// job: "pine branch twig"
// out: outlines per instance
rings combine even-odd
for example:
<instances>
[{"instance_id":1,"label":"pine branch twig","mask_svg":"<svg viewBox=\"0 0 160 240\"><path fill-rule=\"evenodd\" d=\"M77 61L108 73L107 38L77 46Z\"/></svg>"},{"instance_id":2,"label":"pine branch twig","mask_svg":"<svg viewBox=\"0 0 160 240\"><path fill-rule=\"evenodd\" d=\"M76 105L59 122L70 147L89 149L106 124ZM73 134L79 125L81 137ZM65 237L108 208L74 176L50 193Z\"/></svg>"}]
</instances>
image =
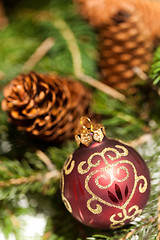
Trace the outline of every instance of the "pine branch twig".
<instances>
[{"instance_id":1,"label":"pine branch twig","mask_svg":"<svg viewBox=\"0 0 160 240\"><path fill-rule=\"evenodd\" d=\"M147 133L149 134L145 134L136 139L133 140L128 142L129 145L133 147L136 147L142 145L152 139L152 135L154 135L151 133ZM160 133L160 129L157 130L153 133L157 135L159 135Z\"/></svg>"},{"instance_id":2,"label":"pine branch twig","mask_svg":"<svg viewBox=\"0 0 160 240\"><path fill-rule=\"evenodd\" d=\"M58 171L55 166L48 157L45 153L40 150L37 150L36 153L37 155L40 159L41 160L44 162L47 167L49 171Z\"/></svg>"},{"instance_id":3,"label":"pine branch twig","mask_svg":"<svg viewBox=\"0 0 160 240\"><path fill-rule=\"evenodd\" d=\"M151 217L152 218L148 218L144 219L146 223L144 224L143 224L137 228L134 229L129 232L123 237L120 239L118 240L126 240L132 236L135 232L137 232L145 226L149 225L148 224L148 222L152 223L152 225L155 220L155 218ZM159 238L158 240L160 240Z\"/></svg>"},{"instance_id":4,"label":"pine branch twig","mask_svg":"<svg viewBox=\"0 0 160 240\"><path fill-rule=\"evenodd\" d=\"M63 19L57 18L58 19L54 20L54 25L61 33L67 44L71 54L72 58L74 71L76 76L78 76L82 74L83 73L82 64L81 54L78 46L77 41L72 31L69 26Z\"/></svg>"},{"instance_id":5,"label":"pine branch twig","mask_svg":"<svg viewBox=\"0 0 160 240\"><path fill-rule=\"evenodd\" d=\"M42 179L42 175L40 174L36 174L38 175L35 175L27 177L13 178L7 181L0 181L0 187L5 188L3 187L8 187L12 185L19 185L29 183L31 183L36 181L40 181Z\"/></svg>"},{"instance_id":6,"label":"pine branch twig","mask_svg":"<svg viewBox=\"0 0 160 240\"><path fill-rule=\"evenodd\" d=\"M41 44L36 50L30 57L24 65L22 69L24 71L28 71L32 70L37 63L42 59L51 48L54 44L54 39L52 37L48 37L48 38L44 40Z\"/></svg>"},{"instance_id":7,"label":"pine branch twig","mask_svg":"<svg viewBox=\"0 0 160 240\"><path fill-rule=\"evenodd\" d=\"M115 98L121 101L125 101L126 97L122 94L116 90L89 76L85 75L82 66L82 62L81 53L78 45L77 40L69 25L62 19L57 17L57 19L51 12L43 11L37 13L37 14L33 11L30 13L34 15L36 14L36 18L35 16L33 17L35 21L52 21L54 26L59 30L62 36L65 40L67 44L72 57L74 73L77 78L78 79L99 90L114 98ZM24 16L28 16L29 12L25 10L26 11L22 11L23 15ZM25 69L29 66L25 67L29 64L27 62L24 66L24 70Z\"/></svg>"},{"instance_id":8,"label":"pine branch twig","mask_svg":"<svg viewBox=\"0 0 160 240\"><path fill-rule=\"evenodd\" d=\"M77 76L79 80L80 80L101 91L114 98L124 102L126 101L126 97L122 94L116 90L97 80L89 76L83 74L78 76Z\"/></svg>"},{"instance_id":9,"label":"pine branch twig","mask_svg":"<svg viewBox=\"0 0 160 240\"><path fill-rule=\"evenodd\" d=\"M142 69L136 66L136 67L133 68L134 73L138 76L141 80L146 81L148 78L147 74L143 71L142 70Z\"/></svg>"},{"instance_id":10,"label":"pine branch twig","mask_svg":"<svg viewBox=\"0 0 160 240\"><path fill-rule=\"evenodd\" d=\"M136 139L129 142L128 143L130 146L135 147L142 145L148 141L152 138L152 135L150 134L145 134Z\"/></svg>"},{"instance_id":11,"label":"pine branch twig","mask_svg":"<svg viewBox=\"0 0 160 240\"><path fill-rule=\"evenodd\" d=\"M54 21L54 26L59 29L64 39L65 39L71 54L73 63L74 72L76 77L80 80L101 91L102 91L108 95L121 101L125 101L126 99L124 95L120 93L116 90L92 78L91 77L84 74L82 66L82 62L80 50L75 37L72 31L65 21L61 19L58 19Z\"/></svg>"},{"instance_id":12,"label":"pine branch twig","mask_svg":"<svg viewBox=\"0 0 160 240\"><path fill-rule=\"evenodd\" d=\"M138 229L133 229L132 231L128 232L126 236L118 240L125 240L132 236L137 230Z\"/></svg>"},{"instance_id":13,"label":"pine branch twig","mask_svg":"<svg viewBox=\"0 0 160 240\"><path fill-rule=\"evenodd\" d=\"M1 188L13 186L11 185L17 185L15 186L19 185L31 183L38 181L44 182L44 183L49 181L52 178L59 179L60 175L60 174L61 173L56 170L55 170L51 172L47 172L46 174L42 174L38 173L38 174L27 177L13 178L7 181L0 181L0 186Z\"/></svg>"}]
</instances>

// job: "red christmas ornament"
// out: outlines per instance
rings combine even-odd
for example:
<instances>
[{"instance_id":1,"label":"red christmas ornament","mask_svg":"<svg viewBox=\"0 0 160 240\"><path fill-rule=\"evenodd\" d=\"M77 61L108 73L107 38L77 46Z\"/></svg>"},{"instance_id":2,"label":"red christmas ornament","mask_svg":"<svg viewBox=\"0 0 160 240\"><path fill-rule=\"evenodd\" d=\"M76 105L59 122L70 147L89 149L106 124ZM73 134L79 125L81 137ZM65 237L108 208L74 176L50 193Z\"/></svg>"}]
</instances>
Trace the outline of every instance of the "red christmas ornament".
<instances>
[{"instance_id":1,"label":"red christmas ornament","mask_svg":"<svg viewBox=\"0 0 160 240\"><path fill-rule=\"evenodd\" d=\"M101 124L93 125L91 122L89 126L82 125L84 126L75 135L76 139L80 146L69 158L64 165L61 177L62 191L62 199L69 212L79 221L88 226L103 229L115 229L125 225L141 214L148 200L150 192L150 180L149 171L146 164L140 155L132 148L116 140L106 138L104 128Z\"/></svg>"}]
</instances>

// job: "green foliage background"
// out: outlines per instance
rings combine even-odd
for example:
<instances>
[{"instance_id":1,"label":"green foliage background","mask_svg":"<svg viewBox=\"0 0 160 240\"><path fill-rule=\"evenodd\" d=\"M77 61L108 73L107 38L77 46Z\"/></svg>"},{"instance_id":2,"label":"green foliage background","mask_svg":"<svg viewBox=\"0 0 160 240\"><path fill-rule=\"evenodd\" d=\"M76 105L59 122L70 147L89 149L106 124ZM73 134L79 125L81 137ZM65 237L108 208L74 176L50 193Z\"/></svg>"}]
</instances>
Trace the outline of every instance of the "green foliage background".
<instances>
[{"instance_id":1,"label":"green foliage background","mask_svg":"<svg viewBox=\"0 0 160 240\"><path fill-rule=\"evenodd\" d=\"M138 147L137 148L147 162L151 173L152 185L151 197L142 215L128 226L114 231L101 231L83 226L71 217L63 205L60 194L59 179L55 178L49 178L45 181L49 170L39 157L37 153L39 150L46 154L47 156L56 167L60 171L68 155L75 150L77 146L74 141L65 142L58 146L41 142L36 142L27 136L23 132L19 132L7 120L6 114L0 109L0 213L0 227L7 239L12 231L15 235L17 240L21 240L20 230L22 226L19 221L19 216L28 213L44 213L48 220L45 231L43 236L35 238L35 240L80 240L85 239L89 240L148 239L152 240L157 239L158 233L157 225L158 209L158 202L160 179L160 150L159 145L160 141L159 136L159 110L160 102L158 85L153 85L151 80L147 83L143 83L139 86L139 90L134 96L127 95L128 101L124 102L114 99L98 90L86 85L92 91L93 99L91 106L91 110L97 119L103 123L107 132L107 136L118 138L127 142L138 138L145 133L150 136L148 142ZM38 1L24 0L18 1L14 0L6 0L5 5L9 22L8 26L0 31L0 102L3 98L2 91L5 85L13 78L22 72L28 72L24 68L24 64L41 44L46 39L51 36L54 40L54 45L44 57L31 69L38 72L49 73L55 72L64 76L72 76L78 81L74 62L75 50L74 46L76 45L81 59L80 66L75 66L82 69L84 74L95 78L99 78L96 60L98 55L96 32L79 16L75 7L70 0L50 0ZM160 52L158 48L150 75L154 79L154 83L159 83L159 65ZM24 184L15 184L11 183L10 179L28 178L31 176L35 177L35 181ZM28 204L26 207L22 207L19 203L22 198L27 198ZM130 237L125 238L128 232L132 232ZM70 33L69 38L66 32Z\"/></svg>"}]
</instances>

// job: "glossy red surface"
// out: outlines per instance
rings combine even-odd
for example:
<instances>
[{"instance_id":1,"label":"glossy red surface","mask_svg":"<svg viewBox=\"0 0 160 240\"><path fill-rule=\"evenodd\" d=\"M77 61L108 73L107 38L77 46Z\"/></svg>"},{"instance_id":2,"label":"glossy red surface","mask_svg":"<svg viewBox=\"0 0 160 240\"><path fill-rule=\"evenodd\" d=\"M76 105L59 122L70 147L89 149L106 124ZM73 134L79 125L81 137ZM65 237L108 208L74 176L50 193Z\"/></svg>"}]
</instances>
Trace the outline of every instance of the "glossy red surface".
<instances>
[{"instance_id":1,"label":"glossy red surface","mask_svg":"<svg viewBox=\"0 0 160 240\"><path fill-rule=\"evenodd\" d=\"M93 141L89 147L80 146L66 162L62 172L62 198L67 208L75 218L84 224L92 227L104 229L114 229L126 225L137 216L140 215L148 200L150 192L150 178L148 169L146 164L139 154L132 148L115 140L104 138L102 143L94 142Z\"/></svg>"}]
</instances>

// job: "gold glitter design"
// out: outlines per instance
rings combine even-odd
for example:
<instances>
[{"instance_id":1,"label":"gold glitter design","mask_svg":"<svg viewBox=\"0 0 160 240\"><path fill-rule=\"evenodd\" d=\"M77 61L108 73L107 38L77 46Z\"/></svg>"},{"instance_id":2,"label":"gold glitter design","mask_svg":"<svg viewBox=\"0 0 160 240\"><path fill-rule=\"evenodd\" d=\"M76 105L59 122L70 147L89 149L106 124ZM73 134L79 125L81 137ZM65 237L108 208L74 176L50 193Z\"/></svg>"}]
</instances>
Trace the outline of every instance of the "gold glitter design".
<instances>
[{"instance_id":1,"label":"gold glitter design","mask_svg":"<svg viewBox=\"0 0 160 240\"><path fill-rule=\"evenodd\" d=\"M139 177L138 176L139 180L137 181L142 180L144 181L144 185L142 187L142 185L140 182L139 189L140 193L144 193L146 191L147 187L147 180L146 179L143 175Z\"/></svg>"},{"instance_id":2,"label":"gold glitter design","mask_svg":"<svg viewBox=\"0 0 160 240\"><path fill-rule=\"evenodd\" d=\"M112 186L110 184L106 186L102 186L99 182L99 178L100 180L102 178L107 180L108 179L106 175L101 175L99 176L95 179L95 181L96 185L101 189L105 189L109 187L107 186Z\"/></svg>"},{"instance_id":3,"label":"gold glitter design","mask_svg":"<svg viewBox=\"0 0 160 240\"><path fill-rule=\"evenodd\" d=\"M128 155L128 151L125 147L118 145L114 146L123 150L123 152L122 153L117 150L118 149L112 148L105 148L101 153L97 152L91 155L88 159L87 163L85 162L87 161L82 161L78 166L78 171L80 174L84 174L88 172L92 167L96 167L99 166L101 160L98 160L97 163L93 164L92 161L93 157L96 156L100 156L102 158L106 165L108 164L108 163L104 155L105 155L105 153L110 151L114 153L115 153L116 156L114 157L110 156L109 154L107 155L109 159L113 161L113 160L117 160L119 158L123 156L127 156ZM83 167L85 164L88 164L88 167L85 169L83 169Z\"/></svg>"},{"instance_id":4,"label":"gold glitter design","mask_svg":"<svg viewBox=\"0 0 160 240\"><path fill-rule=\"evenodd\" d=\"M87 201L87 207L92 213L96 214L100 214L102 211L102 206L100 204L96 204L96 208L93 209L91 206L91 202L95 201L96 199L97 201L97 198L93 196L92 198Z\"/></svg>"},{"instance_id":5,"label":"gold glitter design","mask_svg":"<svg viewBox=\"0 0 160 240\"><path fill-rule=\"evenodd\" d=\"M123 182L127 180L129 176L129 173L127 168L123 166L118 168L119 169L116 169L118 173L119 173L121 169L125 171L126 173L126 177L124 177L124 178L120 180L116 178L115 177L113 173L113 167L114 167L120 163L118 161L118 163L110 165L104 168L97 170L97 172L95 171L90 174L92 175L87 175L91 177L95 174L95 173L103 171L104 172L110 173L109 174L111 178L110 183L108 185L104 186L100 185L99 180L100 178L107 179L108 179L108 176L107 176L103 174L98 176L95 180L95 184L101 189L106 189L110 187L113 183L114 181L119 182Z\"/></svg>"},{"instance_id":6,"label":"gold glitter design","mask_svg":"<svg viewBox=\"0 0 160 240\"><path fill-rule=\"evenodd\" d=\"M93 135L93 139L98 142L102 142L102 141L104 137L104 131L100 130L102 129L98 129L96 130L95 130Z\"/></svg>"},{"instance_id":7,"label":"gold glitter design","mask_svg":"<svg viewBox=\"0 0 160 240\"><path fill-rule=\"evenodd\" d=\"M91 135L90 136L90 132L86 133L88 132L84 133L81 133L80 137L79 135L75 135L75 139L79 146L80 144L81 143L86 146L88 146L92 143L90 142L93 142L93 139Z\"/></svg>"},{"instance_id":8,"label":"gold glitter design","mask_svg":"<svg viewBox=\"0 0 160 240\"><path fill-rule=\"evenodd\" d=\"M70 155L69 158L65 163L63 168L65 172L66 175L69 175L72 171L75 165L75 161L73 159L72 161L73 155ZM67 167L70 165L70 168Z\"/></svg>"},{"instance_id":9,"label":"gold glitter design","mask_svg":"<svg viewBox=\"0 0 160 240\"><path fill-rule=\"evenodd\" d=\"M65 199L64 192L64 176L63 171L62 169L61 177L62 191L61 189L62 201L63 201L65 206L70 213L72 213L72 208L68 200L67 199L66 197Z\"/></svg>"},{"instance_id":10,"label":"gold glitter design","mask_svg":"<svg viewBox=\"0 0 160 240\"><path fill-rule=\"evenodd\" d=\"M83 169L83 167L86 163L86 161L82 161L78 166L78 171L80 174L84 174L88 172L92 167L96 167L99 166L101 160L98 160L97 163L93 164L92 162L92 158L95 156L97 156L97 153L95 153L91 155L88 160L88 167L85 169Z\"/></svg>"},{"instance_id":11,"label":"gold glitter design","mask_svg":"<svg viewBox=\"0 0 160 240\"><path fill-rule=\"evenodd\" d=\"M85 182L85 188L92 196L92 198L87 201L87 206L90 211L95 214L99 214L100 212L96 211L98 210L91 207L91 203L96 200L102 203L111 207L115 207L121 209L125 208L129 203L134 193L133 191L131 195L130 194L130 198L126 201L124 205L120 206L118 206L114 204L108 202L102 199L93 193L91 189L89 188L89 184L88 184L91 177L98 173L103 171L103 172L107 170L107 168L103 168L93 171L86 177ZM123 160L111 165L109 170L110 172L111 179L109 184L105 186L101 186L98 181L101 175L96 178L95 180L95 184L101 189L106 189L110 187L113 183L114 181L118 182L122 182L128 179L129 175L128 169L124 167L123 170L126 170L126 177L125 177L122 179L121 180L116 178L115 177L112 172L114 167L121 163L127 163L131 165L135 168L133 164L126 160ZM137 184L135 184L134 187L135 190ZM121 168L122 170L122 167L118 168L120 169Z\"/></svg>"},{"instance_id":12,"label":"gold glitter design","mask_svg":"<svg viewBox=\"0 0 160 240\"><path fill-rule=\"evenodd\" d=\"M101 189L105 189L109 188L112 184L114 180L113 176L112 178L111 176L111 180L109 184L105 186L100 185L99 183L99 179L102 178L107 179L107 176L103 174L103 175L98 176L95 180L95 184ZM106 168L103 168L96 171L93 171L92 173L88 175L87 183L87 185L89 181L92 176L98 172L104 171L102 172L106 171ZM87 187L88 189L88 186Z\"/></svg>"},{"instance_id":13,"label":"gold glitter design","mask_svg":"<svg viewBox=\"0 0 160 240\"><path fill-rule=\"evenodd\" d=\"M137 176L137 172L135 167L133 163L127 160L121 160L117 162L110 165L106 159L105 156L106 152L110 151L114 153L115 157L112 156L108 154L108 158L113 161L118 159L123 156L127 156L128 155L128 151L125 147L120 145L116 145L115 147L124 151L120 153L117 149L113 148L105 148L102 152L98 152L93 154L89 157L87 161L82 161L78 166L78 171L80 174L84 174L88 173L90 169L99 166L101 161L105 161L104 162L106 166L105 168L101 168L97 170L92 171L85 179L85 188L90 195L92 196L87 202L87 208L94 214L99 214L103 211L101 204L107 205L108 206L117 208L121 210L117 215L117 216L122 219L118 220L115 219L116 215L116 214L113 214L110 218L111 223L110 227L113 228L117 228L123 226L125 221L129 219L133 219L143 211L137 207L139 206L135 205L128 209L128 214L127 213L126 208L127 206L130 202L134 194L139 181L143 180L144 184L140 183L139 187L139 191L140 193L144 193L146 191L147 187L147 182L146 178L142 175L141 176ZM96 177L94 181L95 181L95 185L100 189L106 189L110 187L113 183L114 181L118 182L122 182L126 181L129 177L129 172L127 167L125 166L121 166L117 168L117 172L116 173L119 174L121 170L125 170L126 176L122 179L118 179L115 177L115 172L113 175L113 169L119 164L128 164L131 166L134 173L134 185L131 193L129 197L126 202L122 205L116 205L106 201L99 197L95 194L92 191L89 186L89 182L92 177L96 174L99 173L104 172L108 172L110 176L110 182L106 186L102 186L99 182L99 178L108 179L105 173L103 173ZM100 156L100 160L99 158L96 163L92 164L92 160L94 156ZM133 214L132 215L128 215L133 210L135 210ZM86 168L84 168L85 166L86 164Z\"/></svg>"},{"instance_id":14,"label":"gold glitter design","mask_svg":"<svg viewBox=\"0 0 160 240\"><path fill-rule=\"evenodd\" d=\"M69 202L65 196L64 195L64 173L65 171L65 175L69 175L72 172L75 165L75 161L73 159L73 155L70 155L68 160L65 163L63 168L64 172L62 171L61 177L62 187L61 193L62 197L62 199L67 209L71 214L72 212L72 208ZM69 166L70 164L70 168Z\"/></svg>"},{"instance_id":15,"label":"gold glitter design","mask_svg":"<svg viewBox=\"0 0 160 240\"><path fill-rule=\"evenodd\" d=\"M129 172L127 168L124 166L119 167L117 170L116 168L118 175L120 172L120 170L124 170L126 173L126 177L121 180L116 179L117 182L123 182L127 180L129 176ZM119 162L116 164L113 165L116 166Z\"/></svg>"},{"instance_id":16,"label":"gold glitter design","mask_svg":"<svg viewBox=\"0 0 160 240\"><path fill-rule=\"evenodd\" d=\"M131 215L127 215L127 213L126 209L122 209L122 214L121 212L117 214L118 216L119 217L122 219L118 220L115 219L116 215L116 214L113 214L110 218L110 220L112 223L110 226L111 229L115 229L123 226L125 221L127 220L131 220L132 221L135 217L140 215L142 212L142 210L137 207L139 206L135 205L133 206L130 208L129 207L128 213L131 213L133 209L134 210L135 210L133 214Z\"/></svg>"},{"instance_id":17,"label":"gold glitter design","mask_svg":"<svg viewBox=\"0 0 160 240\"><path fill-rule=\"evenodd\" d=\"M117 156L113 157L109 155L107 155L109 159L113 161L113 160L117 160L117 159L122 157L123 156L127 156L128 155L128 151L125 147L120 145L117 145L114 147L122 149L124 151L122 153L117 150L113 148L107 148L109 152L110 151L111 151L115 153L116 155Z\"/></svg>"}]
</instances>

